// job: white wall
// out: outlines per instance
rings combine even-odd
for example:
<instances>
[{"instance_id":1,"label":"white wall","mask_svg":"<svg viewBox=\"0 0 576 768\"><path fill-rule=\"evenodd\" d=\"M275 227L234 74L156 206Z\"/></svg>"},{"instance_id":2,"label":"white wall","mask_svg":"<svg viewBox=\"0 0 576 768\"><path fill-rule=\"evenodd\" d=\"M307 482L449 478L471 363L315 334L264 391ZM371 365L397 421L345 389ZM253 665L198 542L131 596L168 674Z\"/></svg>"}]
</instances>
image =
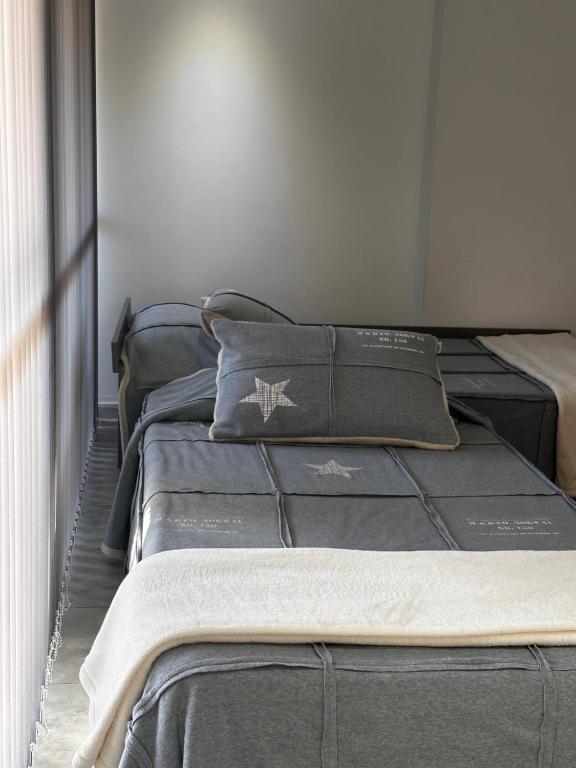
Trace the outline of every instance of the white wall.
<instances>
[{"instance_id":1,"label":"white wall","mask_svg":"<svg viewBox=\"0 0 576 768\"><path fill-rule=\"evenodd\" d=\"M228 286L259 296L301 321L366 322L410 322L414 317L419 212L433 11L430 0L389 0L385 2L313 0L98 0L97 13L100 308L100 400L112 399L116 390L109 363L109 341L123 296L131 295L136 307L156 301L195 300L209 290Z\"/></svg>"},{"instance_id":2,"label":"white wall","mask_svg":"<svg viewBox=\"0 0 576 768\"><path fill-rule=\"evenodd\" d=\"M136 308L155 301L194 300L212 289L229 286L259 296L301 321L483 325L575 326L573 293L576 279L575 185L576 173L576 103L573 80L576 69L576 2L569 0L210 0L97 0L97 80L100 232L100 400L113 400L116 390L109 363L109 341L122 298L130 294Z\"/></svg>"},{"instance_id":3,"label":"white wall","mask_svg":"<svg viewBox=\"0 0 576 768\"><path fill-rule=\"evenodd\" d=\"M571 0L445 0L433 168L425 309L425 319L429 324L491 325L576 328L576 2Z\"/></svg>"}]
</instances>

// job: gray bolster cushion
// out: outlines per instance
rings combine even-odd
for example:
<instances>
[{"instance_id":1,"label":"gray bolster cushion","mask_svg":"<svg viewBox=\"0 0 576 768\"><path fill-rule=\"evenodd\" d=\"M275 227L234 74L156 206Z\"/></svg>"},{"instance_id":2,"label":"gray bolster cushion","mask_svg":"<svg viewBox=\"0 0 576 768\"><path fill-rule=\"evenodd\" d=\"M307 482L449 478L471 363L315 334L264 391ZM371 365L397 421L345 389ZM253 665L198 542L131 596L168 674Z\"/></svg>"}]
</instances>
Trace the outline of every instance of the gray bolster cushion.
<instances>
[{"instance_id":1,"label":"gray bolster cushion","mask_svg":"<svg viewBox=\"0 0 576 768\"><path fill-rule=\"evenodd\" d=\"M151 389L161 386L174 379L192 374L199 370L216 365L218 345L204 334L201 322L201 308L190 304L168 303L149 306L134 315L130 330L125 339L125 354L129 362L132 383L134 387Z\"/></svg>"},{"instance_id":2,"label":"gray bolster cushion","mask_svg":"<svg viewBox=\"0 0 576 768\"><path fill-rule=\"evenodd\" d=\"M268 323L293 324L291 319L269 305L259 300L230 289L222 289L215 292L203 299L202 324L206 333L213 338L212 323L214 319L223 318L239 321L250 321Z\"/></svg>"}]
</instances>

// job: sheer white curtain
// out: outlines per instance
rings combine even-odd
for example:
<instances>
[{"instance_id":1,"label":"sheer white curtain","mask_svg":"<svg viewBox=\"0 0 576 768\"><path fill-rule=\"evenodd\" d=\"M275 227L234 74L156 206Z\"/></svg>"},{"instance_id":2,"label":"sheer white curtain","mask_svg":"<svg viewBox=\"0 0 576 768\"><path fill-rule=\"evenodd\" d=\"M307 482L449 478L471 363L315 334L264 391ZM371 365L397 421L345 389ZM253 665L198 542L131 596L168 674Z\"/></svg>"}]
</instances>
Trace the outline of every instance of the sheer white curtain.
<instances>
[{"instance_id":1,"label":"sheer white curtain","mask_svg":"<svg viewBox=\"0 0 576 768\"><path fill-rule=\"evenodd\" d=\"M48 660L57 648L57 635L50 640L55 626L57 630L65 602L62 591L93 423L94 405L94 289L95 245L93 127L93 0L0 0L0 768L24 768L30 760L29 745L34 741Z\"/></svg>"},{"instance_id":2,"label":"sheer white curtain","mask_svg":"<svg viewBox=\"0 0 576 768\"><path fill-rule=\"evenodd\" d=\"M44 3L39 0L0 0L0 333L0 591L1 603L0 638L0 765L4 768L21 768L26 762L38 711L51 629L49 596L51 492L51 469L50 286L49 166L47 140L45 14Z\"/></svg>"}]
</instances>

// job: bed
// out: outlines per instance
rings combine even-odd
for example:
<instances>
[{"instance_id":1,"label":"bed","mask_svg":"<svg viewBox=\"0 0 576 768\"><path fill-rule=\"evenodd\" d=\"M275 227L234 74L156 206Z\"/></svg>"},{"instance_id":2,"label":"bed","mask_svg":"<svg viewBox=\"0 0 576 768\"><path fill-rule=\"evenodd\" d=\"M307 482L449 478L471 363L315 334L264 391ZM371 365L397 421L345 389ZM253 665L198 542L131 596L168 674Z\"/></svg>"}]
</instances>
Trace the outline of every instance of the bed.
<instances>
[{"instance_id":1,"label":"bed","mask_svg":"<svg viewBox=\"0 0 576 768\"><path fill-rule=\"evenodd\" d=\"M120 768L231 766L235 768L337 768L401 768L568 768L576 758L576 647L451 648L202 643L173 648L156 659L131 717ZM462 445L451 452L388 447L211 443L207 438L212 385L209 372L161 388L147 398L142 419L128 447L110 527L112 549L126 537L129 566L173 549L324 547L360 550L576 550L576 506L543 474L491 428L489 421L459 402L451 403Z\"/></svg>"},{"instance_id":2,"label":"bed","mask_svg":"<svg viewBox=\"0 0 576 768\"><path fill-rule=\"evenodd\" d=\"M556 429L558 410L555 396L549 387L500 359L473 337L480 335L499 335L505 333L546 333L542 330L461 328L413 328L438 335L442 343L439 360L447 392L488 417L498 432L550 478L554 480L556 465ZM193 304L156 304L132 314L131 302L128 297L123 305L112 341L112 367L118 375L119 391L121 445L125 448L147 394L170 381L215 363L218 346L202 332L200 317L201 307Z\"/></svg>"}]
</instances>

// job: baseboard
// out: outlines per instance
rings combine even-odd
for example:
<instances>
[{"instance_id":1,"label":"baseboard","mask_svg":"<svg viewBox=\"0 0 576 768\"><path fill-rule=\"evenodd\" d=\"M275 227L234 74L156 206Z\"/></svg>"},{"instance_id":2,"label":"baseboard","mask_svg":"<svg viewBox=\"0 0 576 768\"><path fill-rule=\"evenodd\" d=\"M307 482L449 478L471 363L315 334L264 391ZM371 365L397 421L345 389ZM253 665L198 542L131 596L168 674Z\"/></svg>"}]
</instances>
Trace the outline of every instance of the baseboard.
<instances>
[{"instance_id":1,"label":"baseboard","mask_svg":"<svg viewBox=\"0 0 576 768\"><path fill-rule=\"evenodd\" d=\"M99 402L98 407L98 420L118 420L118 404L115 402Z\"/></svg>"}]
</instances>

